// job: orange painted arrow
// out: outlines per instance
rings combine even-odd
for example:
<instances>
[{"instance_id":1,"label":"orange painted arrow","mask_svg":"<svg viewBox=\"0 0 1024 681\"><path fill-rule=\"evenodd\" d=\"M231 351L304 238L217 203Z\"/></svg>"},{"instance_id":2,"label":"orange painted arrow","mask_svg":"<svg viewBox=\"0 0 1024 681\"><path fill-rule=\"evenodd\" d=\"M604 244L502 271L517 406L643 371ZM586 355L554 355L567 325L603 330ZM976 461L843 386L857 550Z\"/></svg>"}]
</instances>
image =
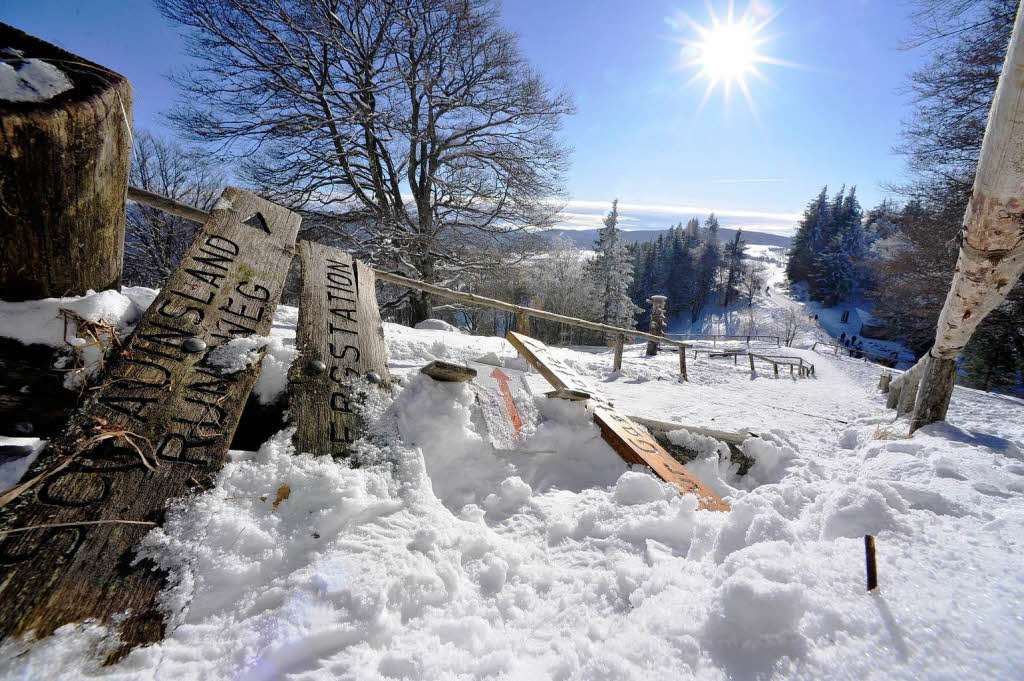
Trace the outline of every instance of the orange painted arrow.
<instances>
[{"instance_id":1,"label":"orange painted arrow","mask_svg":"<svg viewBox=\"0 0 1024 681\"><path fill-rule=\"evenodd\" d=\"M508 384L509 377L500 370L500 368L495 368L489 376L495 379L498 384L501 392L511 421L517 435L522 425L522 422L512 394Z\"/></svg>"}]
</instances>

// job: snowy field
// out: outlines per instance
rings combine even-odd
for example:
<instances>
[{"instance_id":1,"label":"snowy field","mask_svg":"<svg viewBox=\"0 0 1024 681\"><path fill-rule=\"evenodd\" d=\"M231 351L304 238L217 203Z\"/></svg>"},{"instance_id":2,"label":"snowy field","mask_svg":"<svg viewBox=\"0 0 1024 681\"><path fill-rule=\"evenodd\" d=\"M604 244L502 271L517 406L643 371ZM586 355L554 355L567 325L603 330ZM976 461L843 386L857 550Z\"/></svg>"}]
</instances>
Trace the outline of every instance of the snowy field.
<instances>
[{"instance_id":1,"label":"snowy field","mask_svg":"<svg viewBox=\"0 0 1024 681\"><path fill-rule=\"evenodd\" d=\"M757 435L742 446L757 462L742 478L709 440L674 435L704 453L688 467L733 507L727 514L695 510L695 500L627 465L604 443L582 404L544 398L548 386L538 374L527 374L523 436L514 447L496 448L484 431L470 384L437 384L417 371L430 360L497 362L511 374L525 366L507 342L444 330L415 330L388 324L385 328L391 371L405 379L365 408L373 428L350 465L292 451L287 430L271 438L258 452L233 452L212 490L175 504L164 527L149 533L141 550L172 575L162 605L170 623L164 643L135 651L115 667L97 667L107 643L99 625L69 626L31 647L11 640L0 646L0 677L7 679L157 679L178 680L477 679L1018 679L1024 666L1024 401L956 388L947 423L925 427L910 440L876 388L879 367L808 350L819 329L785 352L815 363L816 377L796 380L705 356L689 361L690 383L679 382L676 354L642 357L642 345L627 347L621 372L611 373L611 351L596 348L553 350L624 413ZM49 323L63 301L0 305L3 333L59 345L63 323ZM280 400L294 336L295 308L279 308L260 387L262 401ZM128 329L153 297L143 289L79 299L77 314ZM863 534L877 535L880 589L865 592ZM5 487L28 465L23 458L0 467ZM286 483L292 494L273 509L274 493ZM773 290L773 306L795 304ZM38 441L5 439L3 443L38 445Z\"/></svg>"}]
</instances>

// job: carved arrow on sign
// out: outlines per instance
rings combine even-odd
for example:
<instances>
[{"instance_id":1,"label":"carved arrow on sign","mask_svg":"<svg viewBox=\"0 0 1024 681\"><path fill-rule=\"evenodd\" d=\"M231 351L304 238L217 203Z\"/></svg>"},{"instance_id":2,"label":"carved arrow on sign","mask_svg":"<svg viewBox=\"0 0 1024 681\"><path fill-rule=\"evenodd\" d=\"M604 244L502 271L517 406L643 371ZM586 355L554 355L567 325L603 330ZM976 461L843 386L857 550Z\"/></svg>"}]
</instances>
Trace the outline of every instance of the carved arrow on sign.
<instances>
[{"instance_id":1,"label":"carved arrow on sign","mask_svg":"<svg viewBox=\"0 0 1024 681\"><path fill-rule=\"evenodd\" d=\"M496 368L491 372L490 377L495 379L498 384L502 395L512 424L517 434L522 426L522 421L516 405L511 391L508 384L509 377L498 368Z\"/></svg>"}]
</instances>

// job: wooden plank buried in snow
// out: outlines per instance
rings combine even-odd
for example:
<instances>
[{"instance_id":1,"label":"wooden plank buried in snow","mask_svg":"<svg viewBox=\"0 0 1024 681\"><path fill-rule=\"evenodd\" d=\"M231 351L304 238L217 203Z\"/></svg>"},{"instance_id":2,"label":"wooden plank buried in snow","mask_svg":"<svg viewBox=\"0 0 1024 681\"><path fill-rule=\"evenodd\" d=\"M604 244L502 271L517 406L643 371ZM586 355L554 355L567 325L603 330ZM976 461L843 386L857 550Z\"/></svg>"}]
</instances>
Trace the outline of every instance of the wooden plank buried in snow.
<instances>
[{"instance_id":1,"label":"wooden plank buried in snow","mask_svg":"<svg viewBox=\"0 0 1024 681\"><path fill-rule=\"evenodd\" d=\"M660 478L676 485L683 494L695 494L698 498L700 508L724 511L730 508L659 445L643 427L618 412L599 397L593 396L593 418L600 428L603 439L628 463L647 465ZM511 331L506 337L520 352L549 382L556 389L556 393L590 390L563 364L554 359L546 346L540 341Z\"/></svg>"},{"instance_id":2,"label":"wooden plank buried in snow","mask_svg":"<svg viewBox=\"0 0 1024 681\"><path fill-rule=\"evenodd\" d=\"M376 298L374 271L342 250L303 240L298 247L302 272L302 286L296 342L300 355L290 370L289 412L295 429L294 441L297 451L344 456L363 431L363 426L356 410L357 404L371 387L368 383L386 387L390 383L382 323Z\"/></svg>"},{"instance_id":3,"label":"wooden plank buried in snow","mask_svg":"<svg viewBox=\"0 0 1024 681\"><path fill-rule=\"evenodd\" d=\"M647 465L662 480L675 484L683 494L695 494L698 498L698 508L719 511L729 511L729 506L691 474L686 468L661 447L645 428L610 407L598 404L594 406L593 418L600 428L603 439L628 463Z\"/></svg>"},{"instance_id":4,"label":"wooden plank buried in snow","mask_svg":"<svg viewBox=\"0 0 1024 681\"><path fill-rule=\"evenodd\" d=\"M93 619L118 629L123 643L107 660L117 660L135 646L161 640L165 623L156 608L156 596L164 585L164 575L148 563L133 564L133 548L150 528L146 524L82 524L101 520L162 521L167 501L211 484L222 464L246 400L258 374L259 364L226 376L209 363L209 350L234 338L268 334L293 254L300 216L243 191L229 187L178 267L139 322L136 331L102 375L99 386L33 464L23 479L37 482L4 495L3 531L27 526L65 524L5 535L0 543L0 638L31 633L44 638L64 624Z\"/></svg>"}]
</instances>

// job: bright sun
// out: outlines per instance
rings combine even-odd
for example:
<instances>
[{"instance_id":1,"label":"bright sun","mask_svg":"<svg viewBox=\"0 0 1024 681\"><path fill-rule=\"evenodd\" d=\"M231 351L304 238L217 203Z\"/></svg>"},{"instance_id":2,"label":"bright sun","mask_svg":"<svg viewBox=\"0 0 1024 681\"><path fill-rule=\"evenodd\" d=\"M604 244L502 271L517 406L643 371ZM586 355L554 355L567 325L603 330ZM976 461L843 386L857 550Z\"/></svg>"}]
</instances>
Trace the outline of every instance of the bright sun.
<instances>
[{"instance_id":1,"label":"bright sun","mask_svg":"<svg viewBox=\"0 0 1024 681\"><path fill-rule=\"evenodd\" d=\"M697 34L697 39L683 39L683 67L697 69L687 86L699 80L706 80L706 89L701 104L701 109L718 84L722 86L727 100L734 85L741 91L753 111L754 107L748 84L748 78L765 79L758 69L758 64L790 65L762 54L758 51L770 38L763 33L775 15L765 11L761 3L753 2L743 17L735 17L731 1L726 17L720 20L711 10L711 23L705 27L686 17L686 21Z\"/></svg>"}]
</instances>

